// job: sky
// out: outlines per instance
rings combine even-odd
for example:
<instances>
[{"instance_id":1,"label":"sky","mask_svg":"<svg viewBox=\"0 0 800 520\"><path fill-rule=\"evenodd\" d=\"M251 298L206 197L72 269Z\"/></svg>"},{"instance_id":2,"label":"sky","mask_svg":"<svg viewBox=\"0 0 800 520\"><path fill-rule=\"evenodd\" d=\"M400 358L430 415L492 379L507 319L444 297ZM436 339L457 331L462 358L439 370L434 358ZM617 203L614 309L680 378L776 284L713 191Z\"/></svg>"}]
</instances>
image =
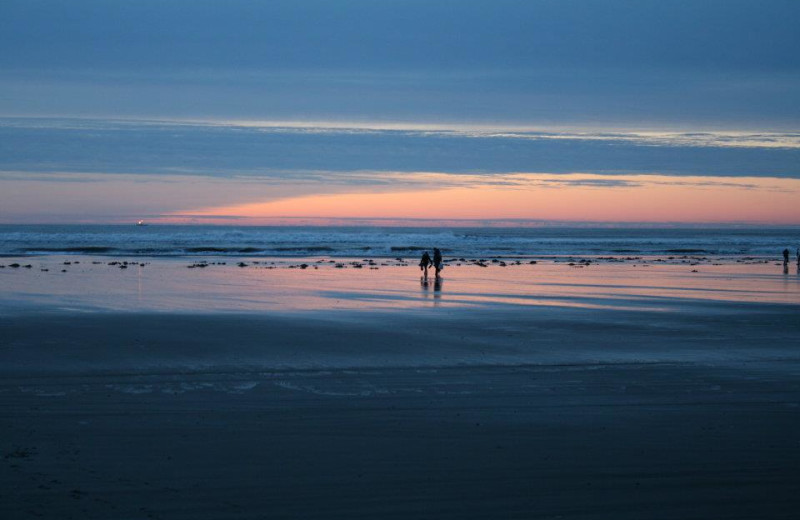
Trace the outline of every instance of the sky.
<instances>
[{"instance_id":1,"label":"sky","mask_svg":"<svg viewBox=\"0 0 800 520\"><path fill-rule=\"evenodd\" d=\"M419 219L428 223L448 219L550 219L558 221L800 224L800 30L800 3L795 1L443 0L305 0L258 2L236 0L104 1L4 0L0 5L0 223L125 222L142 218L157 222L268 223L283 217Z\"/></svg>"}]
</instances>

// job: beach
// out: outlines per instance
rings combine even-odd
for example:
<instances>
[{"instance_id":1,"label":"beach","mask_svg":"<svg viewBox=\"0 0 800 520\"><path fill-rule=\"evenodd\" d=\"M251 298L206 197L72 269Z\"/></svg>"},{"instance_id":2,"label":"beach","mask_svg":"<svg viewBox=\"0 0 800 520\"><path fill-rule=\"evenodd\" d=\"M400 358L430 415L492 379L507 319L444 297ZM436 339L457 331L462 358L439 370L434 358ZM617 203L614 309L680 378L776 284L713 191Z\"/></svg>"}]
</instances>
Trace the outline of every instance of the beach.
<instances>
[{"instance_id":1,"label":"beach","mask_svg":"<svg viewBox=\"0 0 800 520\"><path fill-rule=\"evenodd\" d=\"M411 259L271 258L141 259L53 255L2 260L1 279L0 349L2 446L0 514L10 518L793 518L798 506L800 346L800 278L769 261L686 262L653 258L612 261L561 258L529 262L486 259L487 268L450 258L440 283L423 280Z\"/></svg>"},{"instance_id":2,"label":"beach","mask_svg":"<svg viewBox=\"0 0 800 520\"><path fill-rule=\"evenodd\" d=\"M0 1L0 171L0 520L793 520L800 517L800 157L800 2L572 0L507 1L117 1Z\"/></svg>"}]
</instances>

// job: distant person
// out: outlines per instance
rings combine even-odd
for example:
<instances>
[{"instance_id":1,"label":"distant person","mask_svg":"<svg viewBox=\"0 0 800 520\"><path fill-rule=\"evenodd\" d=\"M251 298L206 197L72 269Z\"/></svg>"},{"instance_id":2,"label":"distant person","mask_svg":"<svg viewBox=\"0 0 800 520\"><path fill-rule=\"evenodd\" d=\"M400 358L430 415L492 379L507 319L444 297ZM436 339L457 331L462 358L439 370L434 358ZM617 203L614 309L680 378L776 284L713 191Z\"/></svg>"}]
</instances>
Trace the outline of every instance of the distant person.
<instances>
[{"instance_id":1,"label":"distant person","mask_svg":"<svg viewBox=\"0 0 800 520\"><path fill-rule=\"evenodd\" d=\"M438 277L440 272L443 268L441 251L437 248L434 248L434 252L433 263L435 270L435 276Z\"/></svg>"},{"instance_id":2,"label":"distant person","mask_svg":"<svg viewBox=\"0 0 800 520\"><path fill-rule=\"evenodd\" d=\"M783 254L784 260L784 264L788 264L789 260L789 251L788 249L784 249Z\"/></svg>"},{"instance_id":3,"label":"distant person","mask_svg":"<svg viewBox=\"0 0 800 520\"><path fill-rule=\"evenodd\" d=\"M428 269L432 262L429 254L426 250L422 255L421 260L419 265L421 270L424 271L424 277L427 278L428 274Z\"/></svg>"},{"instance_id":4,"label":"distant person","mask_svg":"<svg viewBox=\"0 0 800 520\"><path fill-rule=\"evenodd\" d=\"M798 268L800 268L800 248L798 248L796 252L796 259Z\"/></svg>"}]
</instances>

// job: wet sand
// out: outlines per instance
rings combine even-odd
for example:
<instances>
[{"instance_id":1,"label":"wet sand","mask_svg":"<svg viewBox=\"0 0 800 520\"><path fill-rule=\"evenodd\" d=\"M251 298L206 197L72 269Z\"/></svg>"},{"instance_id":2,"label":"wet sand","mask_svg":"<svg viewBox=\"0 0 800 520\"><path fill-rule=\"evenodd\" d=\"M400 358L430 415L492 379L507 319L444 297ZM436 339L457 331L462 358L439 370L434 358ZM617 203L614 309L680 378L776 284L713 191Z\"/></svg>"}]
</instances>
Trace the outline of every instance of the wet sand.
<instances>
[{"instance_id":1,"label":"wet sand","mask_svg":"<svg viewBox=\"0 0 800 520\"><path fill-rule=\"evenodd\" d=\"M800 327L797 282L758 266L705 266L696 274L683 266L653 267L646 274L629 264L574 268L564 265L501 267L448 267L440 291L422 287L413 268L389 267L374 271L273 269L257 270L228 265L189 270L179 262L147 265L140 299L134 272L102 271L88 259L86 271L68 273L45 294L37 281L20 279L43 271L7 275L0 303L0 517L14 518L794 518L800 504Z\"/></svg>"}]
</instances>

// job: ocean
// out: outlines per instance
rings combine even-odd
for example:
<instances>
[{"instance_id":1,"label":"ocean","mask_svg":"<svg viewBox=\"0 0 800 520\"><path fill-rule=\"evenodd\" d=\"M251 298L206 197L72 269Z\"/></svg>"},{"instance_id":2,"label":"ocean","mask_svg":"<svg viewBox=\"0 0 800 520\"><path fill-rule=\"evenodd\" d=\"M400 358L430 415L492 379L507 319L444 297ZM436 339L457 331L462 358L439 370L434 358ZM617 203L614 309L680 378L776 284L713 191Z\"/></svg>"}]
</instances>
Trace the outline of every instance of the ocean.
<instances>
[{"instance_id":1,"label":"ocean","mask_svg":"<svg viewBox=\"0 0 800 520\"><path fill-rule=\"evenodd\" d=\"M446 256L475 258L496 257L536 257L556 255L645 255L698 254L702 255L779 257L785 247L793 252L800 244L800 228L757 228L753 227L701 228L662 227L656 228L589 227L495 227L465 228L326 226L283 226L263 227L241 226L159 225L0 225L0 255L86 254L112 256L248 256L413 257L434 247L440 248Z\"/></svg>"}]
</instances>

